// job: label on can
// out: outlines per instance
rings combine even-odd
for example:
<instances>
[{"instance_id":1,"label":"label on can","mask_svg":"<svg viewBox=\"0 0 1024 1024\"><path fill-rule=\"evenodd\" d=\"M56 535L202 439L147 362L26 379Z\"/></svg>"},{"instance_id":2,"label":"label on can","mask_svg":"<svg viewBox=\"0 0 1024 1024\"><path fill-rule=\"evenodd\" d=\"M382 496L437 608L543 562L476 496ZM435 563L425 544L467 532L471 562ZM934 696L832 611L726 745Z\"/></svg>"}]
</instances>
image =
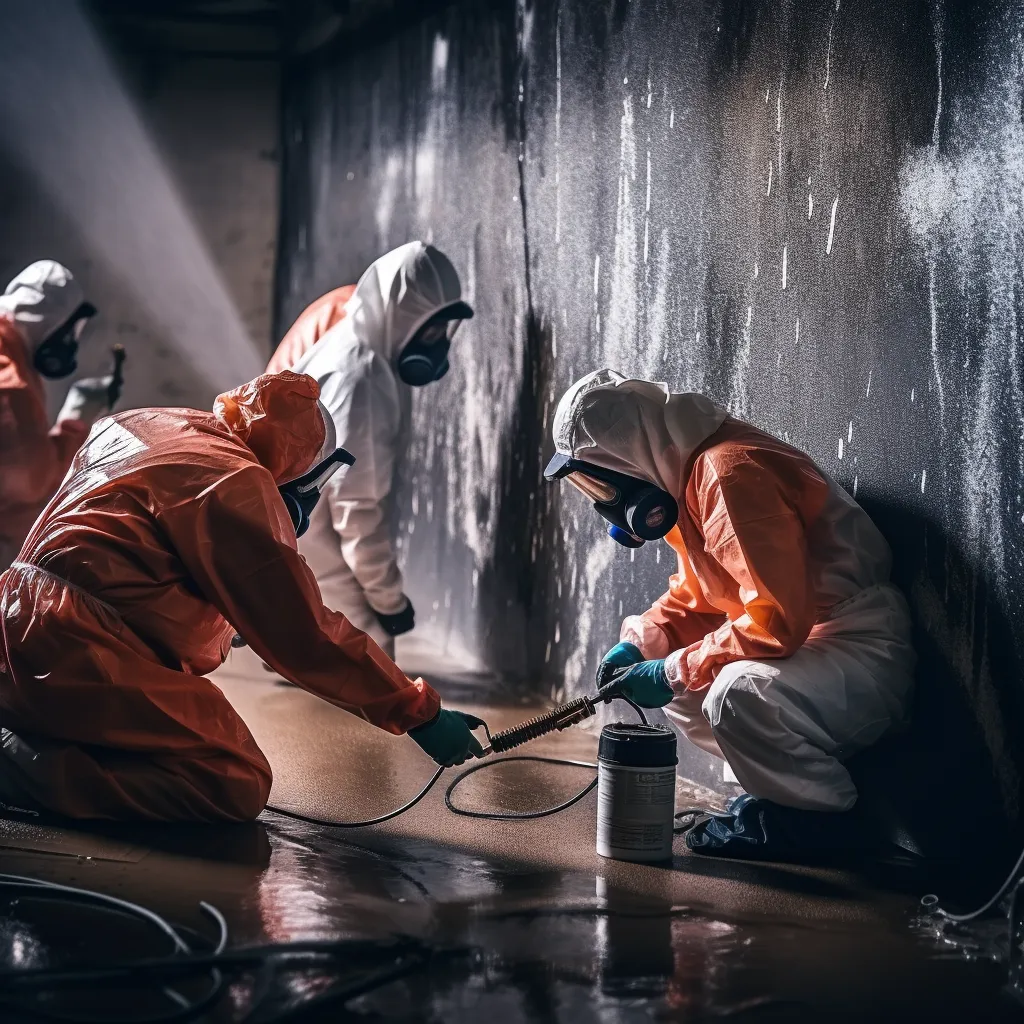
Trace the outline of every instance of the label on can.
<instances>
[{"instance_id":1,"label":"label on can","mask_svg":"<svg viewBox=\"0 0 1024 1024\"><path fill-rule=\"evenodd\" d=\"M668 859L672 853L676 778L674 766L659 768L637 768L606 764L598 760L597 852L600 856L631 861L651 861Z\"/></svg>"}]
</instances>

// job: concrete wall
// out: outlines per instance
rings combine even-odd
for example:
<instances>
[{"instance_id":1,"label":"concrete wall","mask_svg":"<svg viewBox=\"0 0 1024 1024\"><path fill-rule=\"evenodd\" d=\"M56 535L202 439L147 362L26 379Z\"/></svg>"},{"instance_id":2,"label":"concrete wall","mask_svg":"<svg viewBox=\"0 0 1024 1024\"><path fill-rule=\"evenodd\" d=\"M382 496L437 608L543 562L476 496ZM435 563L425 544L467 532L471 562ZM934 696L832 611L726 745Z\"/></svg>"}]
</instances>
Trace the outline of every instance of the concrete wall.
<instances>
[{"instance_id":1,"label":"concrete wall","mask_svg":"<svg viewBox=\"0 0 1024 1024\"><path fill-rule=\"evenodd\" d=\"M4 71L0 72L0 273L4 282L32 259L56 257L71 268L100 312L81 351L80 375L109 371L109 345L119 341L127 348L126 383L122 406L185 405L208 407L218 391L259 373L271 348L272 283L278 219L279 68L274 60L211 59L171 53L149 53L143 58L116 50L74 4L42 2L12 8L2 43ZM50 402L56 412L68 384L53 385Z\"/></svg>"},{"instance_id":2,"label":"concrete wall","mask_svg":"<svg viewBox=\"0 0 1024 1024\"><path fill-rule=\"evenodd\" d=\"M808 451L869 508L894 544L897 576L912 601L922 657L916 731L901 743L899 776L911 802L927 790L1017 816L1021 796L1020 631L1024 462L1020 353L1022 178L1020 3L886 3L881 0L740 0L503 2L451 4L394 34L362 35L294 65L287 76L285 115L286 154L279 330L320 291L356 277L376 254L416 236L433 240L453 257L479 315L459 334L450 377L416 395L416 437L403 484L403 550L412 595L434 640L487 666L566 696L586 690L599 654L617 638L619 619L661 593L671 568L668 549L655 543L632 555L605 539L599 518L576 496L541 484L552 407L568 382L602 364L703 392ZM704 781L721 780L710 760L694 755L687 770Z\"/></svg>"}]
</instances>

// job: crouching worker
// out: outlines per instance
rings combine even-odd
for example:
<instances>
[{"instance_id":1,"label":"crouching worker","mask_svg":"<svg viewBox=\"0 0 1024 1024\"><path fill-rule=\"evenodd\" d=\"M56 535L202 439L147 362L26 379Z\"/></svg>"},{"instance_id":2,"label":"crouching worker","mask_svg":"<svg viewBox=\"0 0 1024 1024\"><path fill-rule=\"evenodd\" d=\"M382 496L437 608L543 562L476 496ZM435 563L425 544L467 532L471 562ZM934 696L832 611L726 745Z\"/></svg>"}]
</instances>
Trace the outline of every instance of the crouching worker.
<instances>
[{"instance_id":1,"label":"crouching worker","mask_svg":"<svg viewBox=\"0 0 1024 1024\"><path fill-rule=\"evenodd\" d=\"M218 398L212 414L188 409L142 409L100 420L75 458L70 472L31 530L18 559L0 578L0 801L77 818L200 821L253 819L264 808L271 786L271 768L247 728L217 687L204 676L223 663L235 631L285 679L393 734L409 733L438 763L454 764L480 752L466 717L440 708L439 696L423 680L409 680L375 643L340 614L324 608L313 576L296 550L296 533L304 527L326 470L352 457L335 447L333 423L319 402L314 379L287 372L259 378Z\"/></svg>"},{"instance_id":2,"label":"crouching worker","mask_svg":"<svg viewBox=\"0 0 1024 1024\"><path fill-rule=\"evenodd\" d=\"M612 538L630 549L663 537L677 555L678 565L666 591L647 611L624 619L619 642L606 655L598 671L598 688L623 694L646 708L662 707L693 743L728 762L745 791L724 814L703 822L687 833L687 845L703 853L789 858L857 847L863 832L854 809L858 793L844 762L905 719L911 694L914 659L906 600L889 581L891 555L887 543L859 505L803 452L739 420L698 394L672 394L664 384L629 379L604 369L579 380L559 402L553 426L556 454L546 470L547 479L565 479L585 494L608 523Z\"/></svg>"}]
</instances>

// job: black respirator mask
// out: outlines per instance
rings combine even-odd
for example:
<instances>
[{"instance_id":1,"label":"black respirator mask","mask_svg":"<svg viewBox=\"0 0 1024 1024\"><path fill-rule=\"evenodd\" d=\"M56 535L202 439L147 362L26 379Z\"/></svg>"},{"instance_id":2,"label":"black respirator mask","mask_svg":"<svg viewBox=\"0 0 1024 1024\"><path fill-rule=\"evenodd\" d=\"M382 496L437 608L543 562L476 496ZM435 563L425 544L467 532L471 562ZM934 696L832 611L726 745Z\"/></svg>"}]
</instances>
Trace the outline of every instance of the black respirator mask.
<instances>
[{"instance_id":1,"label":"black respirator mask","mask_svg":"<svg viewBox=\"0 0 1024 1024\"><path fill-rule=\"evenodd\" d=\"M322 489L341 467L354 465L356 458L343 448L337 448L331 455L319 462L304 475L280 487L279 491L283 499L296 532L296 537L300 537L308 530L310 523L310 516L321 496Z\"/></svg>"},{"instance_id":2,"label":"black respirator mask","mask_svg":"<svg viewBox=\"0 0 1024 1024\"><path fill-rule=\"evenodd\" d=\"M84 302L74 312L68 320L48 336L37 348L33 356L33 365L42 376L49 379L60 379L71 375L77 368L77 354L80 338L88 322L98 312L91 303Z\"/></svg>"},{"instance_id":3,"label":"black respirator mask","mask_svg":"<svg viewBox=\"0 0 1024 1024\"><path fill-rule=\"evenodd\" d=\"M453 337L464 319L472 319L473 309L461 301L444 309L422 325L413 337L403 346L395 367L399 377L405 383L415 388L441 380L451 368L448 357Z\"/></svg>"},{"instance_id":4,"label":"black respirator mask","mask_svg":"<svg viewBox=\"0 0 1024 1024\"><path fill-rule=\"evenodd\" d=\"M676 525L679 513L677 501L670 493L645 481L572 458L556 452L543 473L548 481L565 479L593 501L593 507L609 523L608 534L618 543L629 548L638 548L648 541L662 539Z\"/></svg>"}]
</instances>

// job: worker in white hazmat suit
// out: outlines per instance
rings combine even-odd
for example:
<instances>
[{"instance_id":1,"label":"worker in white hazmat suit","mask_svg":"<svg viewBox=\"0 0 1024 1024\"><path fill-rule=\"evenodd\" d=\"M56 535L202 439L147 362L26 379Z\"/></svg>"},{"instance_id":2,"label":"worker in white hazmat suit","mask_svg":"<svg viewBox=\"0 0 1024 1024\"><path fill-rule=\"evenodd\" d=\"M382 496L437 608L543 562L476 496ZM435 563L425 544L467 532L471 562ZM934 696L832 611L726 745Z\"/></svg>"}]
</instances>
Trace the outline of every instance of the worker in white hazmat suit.
<instances>
[{"instance_id":1,"label":"worker in white hazmat suit","mask_svg":"<svg viewBox=\"0 0 1024 1024\"><path fill-rule=\"evenodd\" d=\"M53 260L39 260L18 273L0 296L0 569L6 568L17 554L34 520L58 487L95 420L109 412L111 377L81 379L73 384L53 427L47 418L44 379L55 380L70 376L76 370L79 342L96 309L86 301L81 287L67 268Z\"/></svg>"},{"instance_id":2,"label":"worker in white hazmat suit","mask_svg":"<svg viewBox=\"0 0 1024 1024\"><path fill-rule=\"evenodd\" d=\"M433 246L414 241L385 254L366 270L344 308L344 317L322 336L291 369L317 379L322 400L334 420L338 444L352 453L357 461L344 477L326 488L325 499L317 507L298 547L316 575L326 606L342 612L354 625L374 638L393 657L394 637L414 628L414 608L404 592L392 534L392 493L396 460L408 443L411 389L441 380L449 368L448 357L453 333L461 321L472 317L473 311L461 298L460 279L448 258Z\"/></svg>"},{"instance_id":3,"label":"worker in white hazmat suit","mask_svg":"<svg viewBox=\"0 0 1024 1024\"><path fill-rule=\"evenodd\" d=\"M688 846L705 853L780 856L848 847L857 843L856 787L844 762L904 721L909 705L914 664L908 608L900 591L889 582L891 555L886 541L860 506L803 452L737 419L701 395L671 393L666 385L628 378L604 369L581 379L562 397L552 424L556 453L546 471L547 479L565 479L586 495L609 524L611 537L628 548L663 538L677 555L677 571L649 610L625 618L618 643L605 656L598 673L599 690L623 694L644 707L661 707L693 743L727 761L746 792L725 814L708 819L687 833Z\"/></svg>"}]
</instances>

